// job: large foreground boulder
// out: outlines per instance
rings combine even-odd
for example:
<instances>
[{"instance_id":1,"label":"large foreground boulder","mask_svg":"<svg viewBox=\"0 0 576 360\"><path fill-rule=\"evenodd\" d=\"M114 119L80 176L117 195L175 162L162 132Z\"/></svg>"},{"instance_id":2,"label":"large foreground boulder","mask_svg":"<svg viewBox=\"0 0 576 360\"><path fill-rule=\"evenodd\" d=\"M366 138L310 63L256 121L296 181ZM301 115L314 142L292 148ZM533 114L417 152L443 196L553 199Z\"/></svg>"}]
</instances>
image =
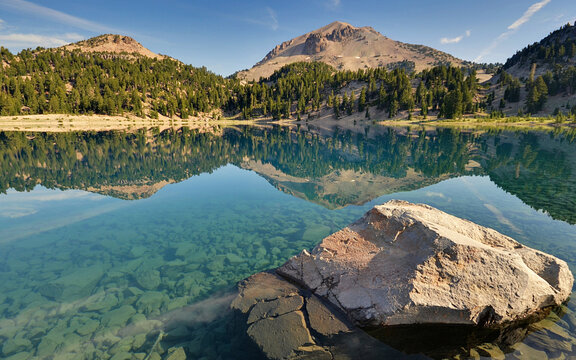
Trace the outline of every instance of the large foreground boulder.
<instances>
[{"instance_id":1,"label":"large foreground boulder","mask_svg":"<svg viewBox=\"0 0 576 360\"><path fill-rule=\"evenodd\" d=\"M380 326L414 324L491 325L521 320L547 307L562 304L572 291L573 276L565 262L547 254L527 247L496 231L450 215L429 206L401 201L390 201L372 209L360 220L324 239L311 253L304 251L277 269L277 273L311 290L345 312L357 324L363 326Z\"/></svg>"}]
</instances>

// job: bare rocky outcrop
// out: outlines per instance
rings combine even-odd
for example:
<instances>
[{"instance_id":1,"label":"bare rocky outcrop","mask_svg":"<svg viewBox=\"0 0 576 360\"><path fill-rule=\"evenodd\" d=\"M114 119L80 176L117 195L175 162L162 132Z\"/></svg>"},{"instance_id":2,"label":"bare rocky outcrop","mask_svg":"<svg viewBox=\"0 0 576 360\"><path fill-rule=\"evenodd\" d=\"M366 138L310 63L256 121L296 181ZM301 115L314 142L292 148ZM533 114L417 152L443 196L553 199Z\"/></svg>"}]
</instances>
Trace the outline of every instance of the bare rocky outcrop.
<instances>
[{"instance_id":1,"label":"bare rocky outcrop","mask_svg":"<svg viewBox=\"0 0 576 360\"><path fill-rule=\"evenodd\" d=\"M114 54L117 56L121 54L128 54L158 59L164 59L165 56L157 54L144 47L134 39L128 36L113 34L106 34L78 42L63 46L64 49L72 51L77 50L84 52L90 52Z\"/></svg>"},{"instance_id":2,"label":"bare rocky outcrop","mask_svg":"<svg viewBox=\"0 0 576 360\"><path fill-rule=\"evenodd\" d=\"M381 67L392 68L397 67L403 64L412 63L417 71L435 66L441 63L451 63L457 66L462 65L463 61L441 51L422 45L409 44L389 39L370 27L356 27L343 22L336 21L328 25L284 42L276 46L259 62L250 69L238 73L239 78L249 80L256 80L262 77L268 77L283 66L291 63L303 61L319 61L330 65L337 69L352 70Z\"/></svg>"},{"instance_id":3,"label":"bare rocky outcrop","mask_svg":"<svg viewBox=\"0 0 576 360\"><path fill-rule=\"evenodd\" d=\"M311 253L304 251L277 269L277 273L311 290L343 311L357 324L363 326L382 326L411 324L490 325L504 324L524 319L547 307L560 304L568 298L573 284L573 275L564 261L525 246L496 231L450 215L429 206L401 201L390 201L372 209L360 220L324 239Z\"/></svg>"}]
</instances>

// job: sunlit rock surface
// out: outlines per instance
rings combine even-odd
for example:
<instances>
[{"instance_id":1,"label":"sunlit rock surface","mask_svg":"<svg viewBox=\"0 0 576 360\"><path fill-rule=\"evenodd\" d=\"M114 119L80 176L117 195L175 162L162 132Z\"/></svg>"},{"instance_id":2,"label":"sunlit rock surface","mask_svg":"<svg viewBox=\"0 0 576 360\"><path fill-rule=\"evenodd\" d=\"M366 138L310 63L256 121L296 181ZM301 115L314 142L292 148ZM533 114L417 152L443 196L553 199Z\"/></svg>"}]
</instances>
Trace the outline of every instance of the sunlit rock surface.
<instances>
[{"instance_id":1,"label":"sunlit rock surface","mask_svg":"<svg viewBox=\"0 0 576 360\"><path fill-rule=\"evenodd\" d=\"M399 201L390 201L372 209L360 220L326 238L310 253L304 251L276 270L279 274L294 281L324 298L343 311L356 323L363 326L400 325L411 324L494 325L523 319L546 307L560 304L568 298L573 284L573 275L564 261L525 246L510 238L495 231L445 213L430 206Z\"/></svg>"}]
</instances>

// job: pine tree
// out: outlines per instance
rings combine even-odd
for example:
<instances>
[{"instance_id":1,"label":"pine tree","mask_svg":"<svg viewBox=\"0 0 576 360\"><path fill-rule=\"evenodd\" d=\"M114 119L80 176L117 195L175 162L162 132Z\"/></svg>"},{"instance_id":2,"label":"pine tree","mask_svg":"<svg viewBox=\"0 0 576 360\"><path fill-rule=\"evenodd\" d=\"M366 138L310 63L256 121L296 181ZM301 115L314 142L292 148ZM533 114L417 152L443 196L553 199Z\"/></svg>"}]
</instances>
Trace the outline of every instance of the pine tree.
<instances>
[{"instance_id":1,"label":"pine tree","mask_svg":"<svg viewBox=\"0 0 576 360\"><path fill-rule=\"evenodd\" d=\"M386 91L384 88L384 84L382 82L379 89L378 98L377 106L378 104L378 109L383 109L385 105L387 96Z\"/></svg>"},{"instance_id":2,"label":"pine tree","mask_svg":"<svg viewBox=\"0 0 576 360\"><path fill-rule=\"evenodd\" d=\"M333 104L334 116L337 120L340 116L340 101L338 96L336 96L333 101Z\"/></svg>"},{"instance_id":3,"label":"pine tree","mask_svg":"<svg viewBox=\"0 0 576 360\"><path fill-rule=\"evenodd\" d=\"M366 106L366 89L364 86L361 91L359 100L358 105L358 112L363 112Z\"/></svg>"},{"instance_id":4,"label":"pine tree","mask_svg":"<svg viewBox=\"0 0 576 360\"><path fill-rule=\"evenodd\" d=\"M350 97L350 98L346 111L347 111L347 115L351 115L353 112L354 107L355 103L355 95L353 91L352 90Z\"/></svg>"},{"instance_id":5,"label":"pine tree","mask_svg":"<svg viewBox=\"0 0 576 360\"><path fill-rule=\"evenodd\" d=\"M393 99L390 103L389 109L389 113L388 117L391 118L397 115L399 104L397 100L395 99Z\"/></svg>"},{"instance_id":6,"label":"pine tree","mask_svg":"<svg viewBox=\"0 0 576 360\"><path fill-rule=\"evenodd\" d=\"M455 89L456 90L449 91L445 97L444 102L443 112L443 116L447 118L452 119L460 118L463 112L462 95L459 90Z\"/></svg>"}]
</instances>

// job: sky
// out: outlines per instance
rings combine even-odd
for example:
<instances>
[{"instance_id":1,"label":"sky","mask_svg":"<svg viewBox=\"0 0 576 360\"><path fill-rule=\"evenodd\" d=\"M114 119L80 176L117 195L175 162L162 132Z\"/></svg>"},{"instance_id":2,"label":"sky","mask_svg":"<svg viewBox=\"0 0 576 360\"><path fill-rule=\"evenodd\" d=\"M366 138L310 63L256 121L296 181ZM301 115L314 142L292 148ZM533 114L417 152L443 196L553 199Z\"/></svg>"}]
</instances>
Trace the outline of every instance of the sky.
<instances>
[{"instance_id":1,"label":"sky","mask_svg":"<svg viewBox=\"0 0 576 360\"><path fill-rule=\"evenodd\" d=\"M259 61L277 44L321 27L335 21L343 21L359 27L370 26L391 39L409 43L426 45L449 53L462 59L479 62L502 62L522 48L541 39L564 24L576 22L576 0L402 0L294 0L290 1L270 0L212 0L138 0L101 0L97 1L77 0L0 0L0 45L15 53L25 48L54 47L107 33L129 35L154 52L169 55L187 64L206 67L213 72L226 76L236 71L249 68Z\"/></svg>"}]
</instances>

